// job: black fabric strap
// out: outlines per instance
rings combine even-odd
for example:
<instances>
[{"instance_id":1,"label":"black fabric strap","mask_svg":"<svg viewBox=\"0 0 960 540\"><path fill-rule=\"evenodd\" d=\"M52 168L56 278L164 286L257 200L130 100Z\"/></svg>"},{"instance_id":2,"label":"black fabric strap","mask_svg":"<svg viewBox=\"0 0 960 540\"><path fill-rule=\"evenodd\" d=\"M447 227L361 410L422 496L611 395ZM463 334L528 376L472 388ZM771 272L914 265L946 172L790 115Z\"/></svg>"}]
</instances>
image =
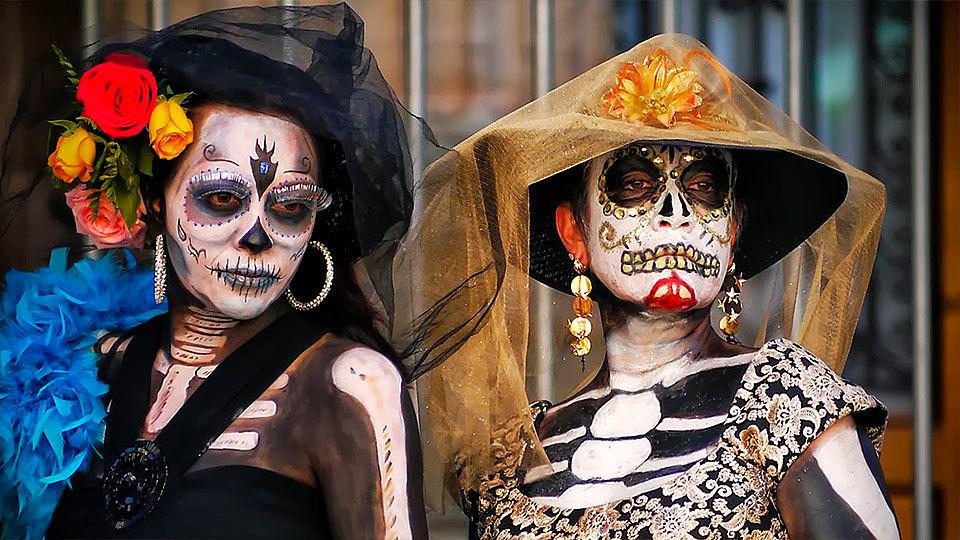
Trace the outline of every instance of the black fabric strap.
<instances>
[{"instance_id":1,"label":"black fabric strap","mask_svg":"<svg viewBox=\"0 0 960 540\"><path fill-rule=\"evenodd\" d=\"M155 440L166 458L171 476L176 478L186 472L216 438L258 397L275 381L304 350L318 340L324 332L315 322L296 312L288 312L252 337L225 359L188 399Z\"/></svg>"},{"instance_id":2,"label":"black fabric strap","mask_svg":"<svg viewBox=\"0 0 960 540\"><path fill-rule=\"evenodd\" d=\"M110 408L108 416L104 456L109 464L128 445L139 438L148 409L152 366L169 321L168 315L164 314L151 319L136 329L133 337L125 350L114 380L107 381L110 386L108 397Z\"/></svg>"}]
</instances>

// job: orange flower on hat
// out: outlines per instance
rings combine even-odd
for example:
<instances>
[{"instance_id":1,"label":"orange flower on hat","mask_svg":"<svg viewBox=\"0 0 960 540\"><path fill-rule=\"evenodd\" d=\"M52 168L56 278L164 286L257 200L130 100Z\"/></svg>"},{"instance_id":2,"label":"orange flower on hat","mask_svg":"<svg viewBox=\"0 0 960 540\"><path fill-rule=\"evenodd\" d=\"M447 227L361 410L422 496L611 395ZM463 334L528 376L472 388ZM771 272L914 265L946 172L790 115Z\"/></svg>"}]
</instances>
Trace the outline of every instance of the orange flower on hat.
<instances>
[{"instance_id":1,"label":"orange flower on hat","mask_svg":"<svg viewBox=\"0 0 960 540\"><path fill-rule=\"evenodd\" d=\"M646 57L642 63L628 63L623 65L617 74L616 83L603 97L607 112L610 116L624 120L637 121L651 126L669 128L695 110L702 104L702 87L697 81L698 75L684 66L677 66L666 51L658 50Z\"/></svg>"}]
</instances>

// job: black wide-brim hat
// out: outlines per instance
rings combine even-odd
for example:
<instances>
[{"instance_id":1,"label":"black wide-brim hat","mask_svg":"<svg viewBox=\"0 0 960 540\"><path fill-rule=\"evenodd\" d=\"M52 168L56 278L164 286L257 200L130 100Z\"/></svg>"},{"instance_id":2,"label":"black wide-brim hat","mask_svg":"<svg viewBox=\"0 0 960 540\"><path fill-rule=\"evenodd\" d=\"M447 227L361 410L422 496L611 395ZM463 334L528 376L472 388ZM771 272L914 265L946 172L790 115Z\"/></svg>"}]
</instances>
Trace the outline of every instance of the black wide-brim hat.
<instances>
[{"instance_id":1,"label":"black wide-brim hat","mask_svg":"<svg viewBox=\"0 0 960 540\"><path fill-rule=\"evenodd\" d=\"M735 248L735 262L738 273L749 279L780 260L812 235L842 205L847 193L847 180L843 173L824 164L784 150L723 146L732 153L736 171L734 199L742 209ZM576 274L556 228L555 211L558 205L569 200L572 192L585 189L584 164L579 164L530 186L530 275L539 281L558 290L569 293L570 283ZM657 140L656 144L703 145L697 142Z\"/></svg>"}]
</instances>

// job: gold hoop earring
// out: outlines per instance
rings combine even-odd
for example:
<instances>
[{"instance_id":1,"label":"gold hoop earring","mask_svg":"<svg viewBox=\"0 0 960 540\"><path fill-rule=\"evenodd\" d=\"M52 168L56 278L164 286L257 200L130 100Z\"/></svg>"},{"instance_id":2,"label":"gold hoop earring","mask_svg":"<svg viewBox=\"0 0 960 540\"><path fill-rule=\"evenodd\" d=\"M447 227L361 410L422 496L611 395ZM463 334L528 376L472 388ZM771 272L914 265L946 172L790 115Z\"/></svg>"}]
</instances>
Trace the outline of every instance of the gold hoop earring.
<instances>
[{"instance_id":1,"label":"gold hoop earring","mask_svg":"<svg viewBox=\"0 0 960 540\"><path fill-rule=\"evenodd\" d=\"M154 269L155 273L154 286L154 296L155 304L159 305L163 303L166 295L166 257L164 239L164 234L162 233L156 237L155 246Z\"/></svg>"},{"instance_id":2,"label":"gold hoop earring","mask_svg":"<svg viewBox=\"0 0 960 540\"><path fill-rule=\"evenodd\" d=\"M285 292L288 303L295 309L299 311L308 311L317 308L325 299L331 291L333 282L333 268L334 270L332 255L328 248L322 243L318 241L310 241L308 246L319 250L323 256L325 261L325 273L324 284L319 294L311 300L307 302L301 302L295 298L289 286Z\"/></svg>"},{"instance_id":3,"label":"gold hoop earring","mask_svg":"<svg viewBox=\"0 0 960 540\"><path fill-rule=\"evenodd\" d=\"M744 281L742 274L738 275L736 273L735 264L731 264L726 276L723 287L724 292L718 299L718 307L723 314L720 321L720 329L728 343L737 344L741 344L735 335L738 332L740 323L739 318L742 312L742 302L740 298Z\"/></svg>"},{"instance_id":4,"label":"gold hoop earring","mask_svg":"<svg viewBox=\"0 0 960 540\"><path fill-rule=\"evenodd\" d=\"M582 371L585 367L585 356L591 351L591 343L588 336L592 333L592 324L590 320L592 316L592 300L588 297L592 290L591 280L586 275L587 268L570 253L574 268L578 275L571 281L571 291L574 296L573 304L574 318L567 321L567 328L571 336L571 354L580 357Z\"/></svg>"}]
</instances>

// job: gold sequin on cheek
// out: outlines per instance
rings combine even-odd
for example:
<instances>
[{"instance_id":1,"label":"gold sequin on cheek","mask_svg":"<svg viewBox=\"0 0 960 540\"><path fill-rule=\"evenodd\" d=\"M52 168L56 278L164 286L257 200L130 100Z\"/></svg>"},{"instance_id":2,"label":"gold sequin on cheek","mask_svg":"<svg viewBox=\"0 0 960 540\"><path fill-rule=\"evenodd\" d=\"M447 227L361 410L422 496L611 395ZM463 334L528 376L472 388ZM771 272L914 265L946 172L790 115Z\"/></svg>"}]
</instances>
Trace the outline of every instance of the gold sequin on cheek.
<instances>
[{"instance_id":1,"label":"gold sequin on cheek","mask_svg":"<svg viewBox=\"0 0 960 540\"><path fill-rule=\"evenodd\" d=\"M601 247L608 252L622 246L623 242L623 238L617 239L617 232L610 222L604 220L601 224L598 234Z\"/></svg>"}]
</instances>

